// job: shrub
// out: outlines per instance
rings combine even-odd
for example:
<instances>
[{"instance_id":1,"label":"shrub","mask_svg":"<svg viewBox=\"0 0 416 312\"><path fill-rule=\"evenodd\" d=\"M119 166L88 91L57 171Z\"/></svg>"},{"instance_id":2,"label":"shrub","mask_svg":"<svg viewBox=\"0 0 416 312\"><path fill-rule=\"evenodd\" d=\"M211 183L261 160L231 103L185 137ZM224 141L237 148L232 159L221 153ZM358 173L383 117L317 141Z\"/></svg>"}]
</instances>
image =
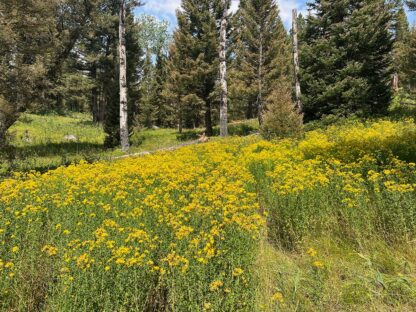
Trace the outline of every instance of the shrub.
<instances>
[{"instance_id":1,"label":"shrub","mask_svg":"<svg viewBox=\"0 0 416 312\"><path fill-rule=\"evenodd\" d=\"M267 100L267 110L264 114L263 118L264 122L261 128L261 133L265 139L272 139L290 137L299 137L303 132L303 116L298 113L292 100L289 84L283 83L282 87L273 91L269 98Z\"/></svg>"},{"instance_id":2,"label":"shrub","mask_svg":"<svg viewBox=\"0 0 416 312\"><path fill-rule=\"evenodd\" d=\"M130 142L132 146L137 146L135 147L142 145L146 139L146 136L144 135L139 127L137 127L133 130L133 134L130 137Z\"/></svg>"}]
</instances>

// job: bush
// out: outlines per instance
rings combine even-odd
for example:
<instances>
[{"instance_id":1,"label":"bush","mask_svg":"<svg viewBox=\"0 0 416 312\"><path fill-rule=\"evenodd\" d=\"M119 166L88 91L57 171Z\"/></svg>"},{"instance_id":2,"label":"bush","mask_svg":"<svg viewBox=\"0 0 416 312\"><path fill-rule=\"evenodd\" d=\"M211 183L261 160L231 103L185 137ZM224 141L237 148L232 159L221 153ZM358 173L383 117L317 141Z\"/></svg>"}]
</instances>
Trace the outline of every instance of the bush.
<instances>
[{"instance_id":1,"label":"bush","mask_svg":"<svg viewBox=\"0 0 416 312\"><path fill-rule=\"evenodd\" d=\"M186 130L188 131L183 131L183 132L178 134L177 136L177 140L182 142L187 141L197 140L199 137L199 136L203 134L203 131L199 130Z\"/></svg>"},{"instance_id":2,"label":"bush","mask_svg":"<svg viewBox=\"0 0 416 312\"><path fill-rule=\"evenodd\" d=\"M286 83L282 83L282 87L273 91L269 98L267 100L267 111L264 113L263 118L264 122L260 129L263 137L269 140L278 138L293 137L299 137L303 132L303 115L301 115L297 112L291 96L290 86Z\"/></svg>"},{"instance_id":3,"label":"bush","mask_svg":"<svg viewBox=\"0 0 416 312\"><path fill-rule=\"evenodd\" d=\"M146 136L144 135L139 127L137 127L133 130L133 134L130 137L130 142L132 146L136 146L137 147L143 144L146 139Z\"/></svg>"}]
</instances>

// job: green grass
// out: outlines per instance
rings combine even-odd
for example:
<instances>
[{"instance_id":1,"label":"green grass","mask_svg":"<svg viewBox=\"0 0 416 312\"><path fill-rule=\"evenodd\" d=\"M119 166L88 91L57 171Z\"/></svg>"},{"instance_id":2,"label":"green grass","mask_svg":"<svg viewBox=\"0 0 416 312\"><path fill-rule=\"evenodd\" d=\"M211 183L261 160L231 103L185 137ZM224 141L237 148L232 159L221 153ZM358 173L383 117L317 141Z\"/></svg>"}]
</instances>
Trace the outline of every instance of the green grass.
<instances>
[{"instance_id":1,"label":"green grass","mask_svg":"<svg viewBox=\"0 0 416 312\"><path fill-rule=\"evenodd\" d=\"M199 195L202 199L222 188L211 189L204 179L187 183L179 173L185 171L192 176L196 170L216 175L212 181L222 181L223 176L217 169L220 164L228 170L228 160L234 167L233 175L248 169L255 180L254 185L245 180L233 182L246 184L247 189L255 188L261 208L267 214L267 226L257 246L241 247L241 238L226 239L223 243L231 246L227 261L235 266L244 259L244 270L250 281L249 285L234 285L237 293L224 300L223 294L208 292L207 285L215 278L221 278L224 264L220 261L205 268L194 265L191 279L178 275L169 280L147 280L137 292L145 291L152 300L166 299L172 307L181 307L178 311L200 311L207 297L220 312L223 304L235 311L324 311L370 311L416 311L416 301L416 126L412 120L396 122L381 121L375 122L343 121L334 126L322 125L299 141L285 140L272 143L262 141L255 137L224 140L215 137L212 144L202 145L171 153L162 153L148 158L132 159L122 165L119 161L96 165L104 174L85 164L85 171L73 168L57 172L68 176L65 187L55 189L46 182L39 190L40 198L47 192L49 214L45 218L54 218L48 227L54 245L63 244L60 236L54 236L56 223L61 223L72 230L78 218L84 218L84 208L94 215L89 222L91 232L83 232L84 238L92 233L100 223L94 218L108 218L108 214L96 209L106 203L117 209L113 219L124 223L126 204L135 209L155 195L161 208L169 199L162 196L169 193L175 201L174 210L182 205L181 201L195 199L194 190L181 199L179 195L190 186L206 188ZM41 161L52 167L68 161L106 159L124 154L118 149L107 151L102 148L103 131L88 122L89 116L75 115L69 117L28 115L12 128L15 134L12 144L21 157L14 168L37 169ZM110 294L115 301L100 302L97 298L105 291L112 290L113 280L92 271L84 281L80 274L77 286L69 290L76 296L74 301L87 305L96 300L95 304L110 307L128 305L136 292L122 291L127 284L134 288L137 282L126 281L131 273L137 278L141 272L121 273L112 277L119 288ZM132 148L131 153L156 150L177 145L184 141L195 139L202 129L190 130L180 135L173 129L142 130L139 135L141 144ZM52 284L56 277L42 274L49 271L40 263L33 263L40 271L32 272L32 260L22 259L31 278ZM167 180L170 189L157 182L148 187L145 194L136 191L156 176L165 179L168 171L175 167L178 160L183 161L182 167ZM68 189L75 193L76 202L69 205L68 213L63 214L56 206L54 194L66 199ZM230 125L232 134L248 134L256 130L256 120ZM49 291L41 282L40 291L32 284L24 282L26 292L36 300L45 300ZM72 301L57 287L55 306L50 306L49 310L61 308L71 311ZM19 226L16 230L24 245L31 232L24 231L26 215L21 217L9 209L10 220L16 217ZM115 178L124 181L118 172L124 170L125 176L130 182L108 190L106 196L98 196L96 191L113 183ZM68 134L79 135L80 143L64 143L61 138ZM124 194L115 194L115 189L127 192L129 199L123 204L113 198ZM193 161L194 169L190 169L186 160L190 151L199 155ZM156 218L143 220L150 224L147 229L152 230L160 226ZM27 204L25 199L17 197L15 206L18 211ZM148 167L150 173L134 176L134 169ZM31 144L21 139L26 130L34 136ZM163 157L166 168L154 166ZM19 283L27 279L26 274L18 273ZM195 228L205 223L198 215ZM33 186L30 179L25 185L28 193ZM36 197L28 194L29 202L36 202ZM173 234L161 227L161 235ZM39 224L38 234L44 233L43 224ZM78 178L86 173L80 188ZM226 156L219 161L215 158L225 152ZM22 308L26 304L23 298L18 300ZM163 306L154 307L154 311L163 311ZM167 244L159 251L162 255L167 249ZM86 205L85 198L94 202ZM8 251L14 244L8 243ZM52 172L51 177L60 178ZM30 177L35 181L42 178ZM230 237L236 233L230 230Z\"/></svg>"},{"instance_id":2,"label":"green grass","mask_svg":"<svg viewBox=\"0 0 416 312\"><path fill-rule=\"evenodd\" d=\"M67 116L53 115L43 115L25 114L9 129L10 146L4 150L0 152L0 176L9 174L11 172L26 172L32 170L42 172L85 160L90 163L101 160L106 160L125 155L120 149L104 149L105 134L101 126L93 123L89 114L77 113L71 113ZM176 129L145 129L132 137L132 147L127 154L133 154L148 151L154 151L179 145L185 142L195 140L203 133L205 129L186 130L180 135ZM243 122L230 123L230 135L246 135L258 129L257 120ZM68 135L73 135L77 138L77 142L68 142L63 138ZM217 127L214 132L219 132ZM138 143L134 138L139 138Z\"/></svg>"}]
</instances>

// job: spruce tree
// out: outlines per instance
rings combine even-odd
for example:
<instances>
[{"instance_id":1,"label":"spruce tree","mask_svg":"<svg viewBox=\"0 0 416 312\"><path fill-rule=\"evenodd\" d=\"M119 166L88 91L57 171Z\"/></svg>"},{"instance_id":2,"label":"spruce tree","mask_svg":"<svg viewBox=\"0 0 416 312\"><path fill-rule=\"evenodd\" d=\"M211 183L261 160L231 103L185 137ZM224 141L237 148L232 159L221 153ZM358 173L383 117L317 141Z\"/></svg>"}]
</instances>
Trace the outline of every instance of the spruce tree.
<instances>
[{"instance_id":1,"label":"spruce tree","mask_svg":"<svg viewBox=\"0 0 416 312\"><path fill-rule=\"evenodd\" d=\"M399 3L396 10L395 14L394 35L395 33L394 52L394 67L395 73L394 77L393 86L395 89L399 88L405 88L408 84L408 76L407 78L408 70L408 63L407 59L409 55L409 49L410 31L406 13L402 3Z\"/></svg>"},{"instance_id":2,"label":"spruce tree","mask_svg":"<svg viewBox=\"0 0 416 312\"><path fill-rule=\"evenodd\" d=\"M169 68L169 79L166 84L165 96L175 104L177 117L180 129L198 127L202 125L206 126L206 135L213 135L213 112L219 102L214 96L218 71L218 33L217 29L218 7L218 1L204 0L182 0L182 9L177 11L178 27L173 36L173 44L170 51Z\"/></svg>"},{"instance_id":3,"label":"spruce tree","mask_svg":"<svg viewBox=\"0 0 416 312\"><path fill-rule=\"evenodd\" d=\"M22 113L35 104L44 104L46 100L45 94L50 86L47 76L48 71L54 66L61 43L54 13L58 10L60 4L56 1L47 1L35 0L31 1L15 0L1 0L0 5L0 146L4 145L7 130L12 126Z\"/></svg>"},{"instance_id":4,"label":"spruce tree","mask_svg":"<svg viewBox=\"0 0 416 312\"><path fill-rule=\"evenodd\" d=\"M303 38L305 39L301 49L301 81L304 94L305 116L307 120L316 119L328 114L343 115L355 114L364 117L382 114L386 113L391 97L392 58L393 38L391 31L392 25L391 7L382 0L355 1L339 0L317 0L309 5L314 14L309 15Z\"/></svg>"},{"instance_id":5,"label":"spruce tree","mask_svg":"<svg viewBox=\"0 0 416 312\"><path fill-rule=\"evenodd\" d=\"M233 41L235 57L232 64L231 74L232 76L232 84L231 89L233 105L244 106L246 113L246 118L258 117L261 124L262 118L265 109L266 100L274 89L279 87L277 82L281 77L290 75L291 67L291 56L290 39L284 28L283 24L279 16L278 6L274 0L242 0L238 11L233 19L233 26L235 30ZM237 103L242 101L242 105Z\"/></svg>"}]
</instances>

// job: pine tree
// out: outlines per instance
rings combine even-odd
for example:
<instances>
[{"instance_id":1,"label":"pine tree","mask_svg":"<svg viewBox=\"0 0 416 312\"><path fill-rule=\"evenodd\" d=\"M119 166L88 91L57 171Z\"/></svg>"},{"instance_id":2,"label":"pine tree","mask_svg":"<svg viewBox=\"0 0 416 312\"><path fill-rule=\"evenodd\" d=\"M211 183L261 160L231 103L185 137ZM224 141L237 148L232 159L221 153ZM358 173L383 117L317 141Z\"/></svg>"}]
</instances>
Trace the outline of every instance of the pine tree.
<instances>
[{"instance_id":1,"label":"pine tree","mask_svg":"<svg viewBox=\"0 0 416 312\"><path fill-rule=\"evenodd\" d=\"M111 0L98 0L99 2L94 8L92 12L92 22L88 30L78 45L77 48L82 56L83 62L87 63L90 76L94 83L91 96L92 100L91 107L95 121L103 123L104 130L106 134L105 145L108 147L114 147L120 144L120 109L119 60L118 55L120 2ZM126 9L126 36L125 40L127 61L126 71L127 94L128 129L132 126L134 114L139 96L137 85L141 68L141 63L143 52L139 44L138 35L138 25L134 22L133 6L127 4Z\"/></svg>"},{"instance_id":2,"label":"pine tree","mask_svg":"<svg viewBox=\"0 0 416 312\"><path fill-rule=\"evenodd\" d=\"M213 135L213 111L217 103L214 96L218 71L218 35L217 28L218 6L217 1L203 0L182 0L182 9L177 11L178 27L173 36L174 42L171 48L169 63L169 80L166 85L165 96L175 103L177 117L180 129L198 127L205 124L207 135Z\"/></svg>"},{"instance_id":3,"label":"pine tree","mask_svg":"<svg viewBox=\"0 0 416 312\"><path fill-rule=\"evenodd\" d=\"M406 13L402 3L398 3L397 10L395 13L395 21L394 28L395 32L394 53L394 67L395 73L393 81L393 86L395 90L405 87L408 85L407 68L407 58L409 55L409 49L410 31Z\"/></svg>"},{"instance_id":4,"label":"pine tree","mask_svg":"<svg viewBox=\"0 0 416 312\"><path fill-rule=\"evenodd\" d=\"M7 130L14 124L22 112L26 111L31 105L44 102L48 83L45 75L53 66L55 59L56 52L59 46L58 32L54 13L58 7L58 3L54 1L47 1L35 0L31 1L13 0L1 0L0 5L0 146L4 145Z\"/></svg>"},{"instance_id":5,"label":"pine tree","mask_svg":"<svg viewBox=\"0 0 416 312\"><path fill-rule=\"evenodd\" d=\"M233 81L232 92L234 97L233 101L236 101L235 97L239 97L240 101L244 102L246 113L246 118L258 117L261 125L263 113L265 109L265 101L274 88L278 88L277 82L281 76L290 76L291 52L290 41L279 15L278 6L274 0L241 0L239 9L234 18L234 28L238 30L235 32L234 45L235 58L232 71Z\"/></svg>"},{"instance_id":6,"label":"pine tree","mask_svg":"<svg viewBox=\"0 0 416 312\"><path fill-rule=\"evenodd\" d=\"M408 0L406 1L405 1L410 10L414 10L412 11L416 10L416 0Z\"/></svg>"},{"instance_id":7,"label":"pine tree","mask_svg":"<svg viewBox=\"0 0 416 312\"><path fill-rule=\"evenodd\" d=\"M302 89L304 94L305 116L307 120L316 119L328 114L343 115L355 114L361 116L372 116L386 113L391 97L392 58L393 38L390 30L392 18L390 7L382 0L356 1L338 0L331 1L323 0L317 0L309 6L316 13L309 15L304 35L305 41L302 46L301 53L301 77Z\"/></svg>"},{"instance_id":8,"label":"pine tree","mask_svg":"<svg viewBox=\"0 0 416 312\"><path fill-rule=\"evenodd\" d=\"M139 39L140 45L146 51L146 55L144 61L140 77L140 94L141 100L136 112L137 116L138 126L150 128L154 126L169 126L168 115L170 114L168 106L163 99L162 94L164 84L167 76L166 69L166 61L168 50L168 45L171 39L168 29L169 25L168 21L159 21L154 16L142 15L138 18L139 30Z\"/></svg>"}]
</instances>

